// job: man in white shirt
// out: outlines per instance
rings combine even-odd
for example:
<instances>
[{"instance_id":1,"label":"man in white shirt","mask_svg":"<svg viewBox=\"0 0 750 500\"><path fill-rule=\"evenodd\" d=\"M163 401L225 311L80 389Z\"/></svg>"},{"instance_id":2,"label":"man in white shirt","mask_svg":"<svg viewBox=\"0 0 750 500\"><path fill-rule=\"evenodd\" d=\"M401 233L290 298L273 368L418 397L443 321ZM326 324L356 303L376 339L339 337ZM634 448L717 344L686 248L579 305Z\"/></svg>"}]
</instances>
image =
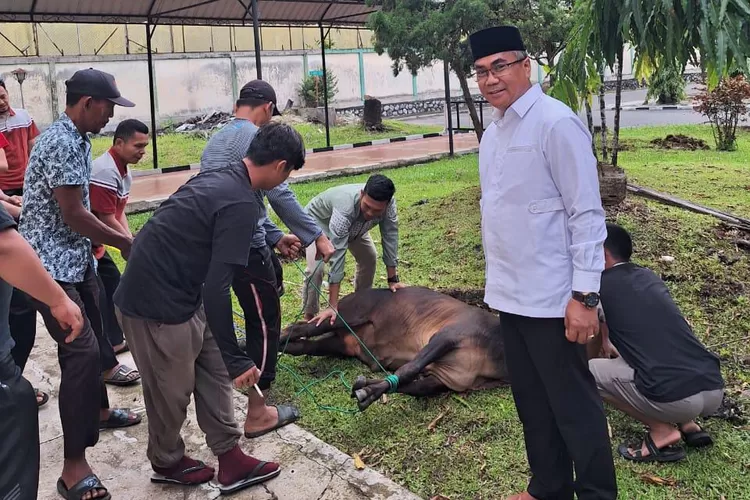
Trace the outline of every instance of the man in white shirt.
<instances>
[{"instance_id":1,"label":"man in white shirt","mask_svg":"<svg viewBox=\"0 0 750 500\"><path fill-rule=\"evenodd\" d=\"M572 500L575 493L580 500L617 498L617 485L604 410L586 360L585 346L598 332L597 308L600 278L604 265L605 216L601 203L596 162L590 147L591 136L575 114L566 105L545 95L539 86L530 82L531 65L519 32L514 26L488 28L471 35L470 42L478 84L483 97L495 108L492 122L482 137L479 153L483 245L486 259L486 304L500 312L507 361L515 403L523 425L528 459L532 475L527 491L509 498L516 500L547 499Z\"/></svg>"}]
</instances>

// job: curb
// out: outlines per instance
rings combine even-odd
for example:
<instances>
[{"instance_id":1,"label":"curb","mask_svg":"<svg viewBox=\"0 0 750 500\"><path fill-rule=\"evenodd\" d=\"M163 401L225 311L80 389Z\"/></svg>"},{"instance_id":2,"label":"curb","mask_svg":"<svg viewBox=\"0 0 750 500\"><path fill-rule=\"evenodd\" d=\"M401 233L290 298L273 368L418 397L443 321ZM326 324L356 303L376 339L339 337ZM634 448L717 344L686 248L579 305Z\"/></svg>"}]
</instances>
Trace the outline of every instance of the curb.
<instances>
[{"instance_id":1,"label":"curb","mask_svg":"<svg viewBox=\"0 0 750 500\"><path fill-rule=\"evenodd\" d=\"M356 166L339 168L326 171L300 175L294 177L290 177L287 182L290 184L311 182L339 177L349 176L376 171L416 165L436 161L450 156L448 151L414 158L402 159ZM146 212L155 210L167 197L132 202L127 204L125 211L127 215ZM480 148L476 147L475 148L463 149L454 151L454 156L460 156L477 153Z\"/></svg>"},{"instance_id":2,"label":"curb","mask_svg":"<svg viewBox=\"0 0 750 500\"><path fill-rule=\"evenodd\" d=\"M637 111L646 110L650 111L665 110L694 110L694 106L690 105L661 105L653 106L645 105L643 106L621 106L620 109L622 111ZM607 108L608 110L612 111L616 110L616 106L612 106Z\"/></svg>"},{"instance_id":3,"label":"curb","mask_svg":"<svg viewBox=\"0 0 750 500\"><path fill-rule=\"evenodd\" d=\"M310 154L351 149L355 148L389 144L394 143L446 136L446 132L434 132L425 134L418 134L406 136L365 141L357 143L337 145L326 147L307 149L305 154ZM200 170L200 163L193 163L195 164L180 165L148 170L132 170L132 177L138 177L162 174L172 173L190 170Z\"/></svg>"}]
</instances>

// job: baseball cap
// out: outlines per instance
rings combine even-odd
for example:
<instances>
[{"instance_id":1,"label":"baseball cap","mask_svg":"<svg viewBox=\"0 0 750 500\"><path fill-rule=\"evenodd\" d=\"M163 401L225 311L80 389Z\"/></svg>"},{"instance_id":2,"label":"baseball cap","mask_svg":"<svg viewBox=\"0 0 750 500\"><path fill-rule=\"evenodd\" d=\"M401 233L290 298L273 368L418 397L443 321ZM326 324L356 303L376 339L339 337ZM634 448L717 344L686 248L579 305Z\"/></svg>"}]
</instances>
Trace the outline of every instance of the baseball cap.
<instances>
[{"instance_id":1,"label":"baseball cap","mask_svg":"<svg viewBox=\"0 0 750 500\"><path fill-rule=\"evenodd\" d=\"M134 103L122 97L118 89L113 75L91 68L75 72L70 79L65 82L67 93L94 97L108 100L119 106L128 107L135 107Z\"/></svg>"},{"instance_id":2,"label":"baseball cap","mask_svg":"<svg viewBox=\"0 0 750 500\"><path fill-rule=\"evenodd\" d=\"M255 101L270 102L274 104L273 116L280 116L281 114L278 108L276 95L272 86L268 83L262 80L254 80L245 84L240 91L239 97L238 101Z\"/></svg>"}]
</instances>

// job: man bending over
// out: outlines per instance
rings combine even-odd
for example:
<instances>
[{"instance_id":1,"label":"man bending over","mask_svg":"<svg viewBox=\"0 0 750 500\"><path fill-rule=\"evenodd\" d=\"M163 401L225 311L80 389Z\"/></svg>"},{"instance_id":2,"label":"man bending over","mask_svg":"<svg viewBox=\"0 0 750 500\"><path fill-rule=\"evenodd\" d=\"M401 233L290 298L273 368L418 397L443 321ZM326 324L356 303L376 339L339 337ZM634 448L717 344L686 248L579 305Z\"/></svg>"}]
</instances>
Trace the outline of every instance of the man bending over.
<instances>
[{"instance_id":1,"label":"man bending over","mask_svg":"<svg viewBox=\"0 0 750 500\"><path fill-rule=\"evenodd\" d=\"M234 328L230 286L235 274L242 271L247 264L254 234L261 212L255 190L269 190L285 181L292 170L302 168L305 156L304 144L298 133L286 124L270 123L259 130L244 159L226 168L198 174L177 190L154 214L135 238L131 255L114 298L117 315L141 376L148 419L149 439L147 454L155 473L153 482L188 485L203 483L213 479L214 468L188 457L180 434L190 399L194 396L199 427L205 432L207 445L219 459L218 483L223 493L230 493L279 475L279 465L258 460L245 454L237 444L242 433L235 419L232 385L252 391L261 374L253 359L238 346Z\"/></svg>"},{"instance_id":2,"label":"man bending over","mask_svg":"<svg viewBox=\"0 0 750 500\"><path fill-rule=\"evenodd\" d=\"M724 384L720 370L718 358L707 350L694 335L690 327L673 300L664 282L652 271L631 262L632 240L626 229L614 224L607 224L607 238L605 242L605 270L602 275L601 288L602 352L607 356L618 356L613 359L591 359L589 366L604 400L646 425L649 430L642 443L631 445L623 442L617 450L623 458L638 462L674 462L686 458L685 450L677 445L681 438L691 447L700 447L712 444L712 438L694 421L697 417L711 415L722 403Z\"/></svg>"}]
</instances>

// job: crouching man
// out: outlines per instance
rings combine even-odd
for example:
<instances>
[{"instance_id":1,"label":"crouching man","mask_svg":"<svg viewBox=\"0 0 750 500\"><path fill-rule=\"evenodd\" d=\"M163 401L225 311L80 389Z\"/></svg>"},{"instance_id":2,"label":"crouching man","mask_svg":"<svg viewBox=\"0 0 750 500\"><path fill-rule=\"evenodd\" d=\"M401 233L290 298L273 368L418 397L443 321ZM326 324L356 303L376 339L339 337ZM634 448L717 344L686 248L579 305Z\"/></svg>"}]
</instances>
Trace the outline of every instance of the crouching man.
<instances>
[{"instance_id":1,"label":"crouching man","mask_svg":"<svg viewBox=\"0 0 750 500\"><path fill-rule=\"evenodd\" d=\"M722 402L724 385L717 357L708 351L695 336L673 300L664 282L650 270L630 262L633 243L628 232L620 226L607 224L607 238L605 242L605 270L602 275L601 287L602 353L607 359L592 359L589 363L600 393L605 401L646 425L649 429L642 443L619 445L618 452L623 458L637 462L675 462L686 458L685 449L677 445L681 437L689 447L700 447L712 444L712 438L693 420L714 413Z\"/></svg>"},{"instance_id":2,"label":"crouching man","mask_svg":"<svg viewBox=\"0 0 750 500\"><path fill-rule=\"evenodd\" d=\"M285 181L292 170L302 168L305 160L303 139L288 124L270 123L259 130L244 159L226 168L198 174L177 190L153 215L136 237L128 264L114 297L116 313L141 376L148 419L149 439L147 454L154 471L152 482L191 485L204 483L214 478L213 468L186 455L180 432L190 399L194 394L198 424L205 433L207 445L219 459L218 483L222 493L230 493L274 477L281 471L278 464L258 460L243 453L237 443L242 433L235 419L232 386L253 390L261 374L252 359L238 346L235 334L230 289L234 274L246 266L261 208L254 190L269 190Z\"/></svg>"}]
</instances>

